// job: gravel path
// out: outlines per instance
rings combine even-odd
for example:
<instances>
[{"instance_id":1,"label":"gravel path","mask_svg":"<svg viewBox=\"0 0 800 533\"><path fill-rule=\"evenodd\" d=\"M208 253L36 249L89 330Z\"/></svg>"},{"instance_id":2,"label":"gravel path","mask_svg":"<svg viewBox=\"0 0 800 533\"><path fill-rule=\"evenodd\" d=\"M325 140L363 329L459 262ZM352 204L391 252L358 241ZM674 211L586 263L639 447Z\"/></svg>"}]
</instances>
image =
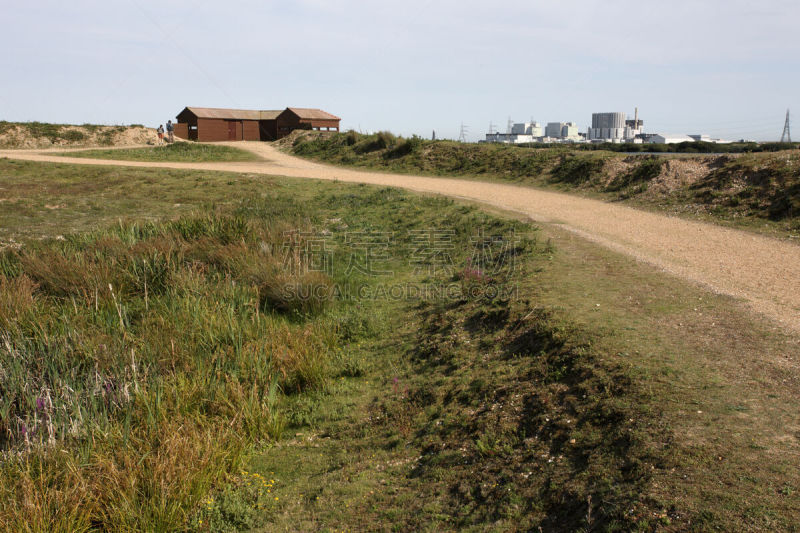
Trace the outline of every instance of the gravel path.
<instances>
[{"instance_id":1,"label":"gravel path","mask_svg":"<svg viewBox=\"0 0 800 533\"><path fill-rule=\"evenodd\" d=\"M472 200L524 214L539 222L560 226L596 243L631 256L688 280L702 284L720 293L742 298L754 309L796 332L800 332L800 246L770 238L709 224L684 220L591 199L519 186L448 178L414 176L350 170L316 163L290 156L265 143L239 142L232 145L253 151L265 159L260 162L236 163L168 163L130 162L61 157L34 151L0 151L0 157L77 164L219 170L354 182L390 186Z\"/></svg>"}]
</instances>

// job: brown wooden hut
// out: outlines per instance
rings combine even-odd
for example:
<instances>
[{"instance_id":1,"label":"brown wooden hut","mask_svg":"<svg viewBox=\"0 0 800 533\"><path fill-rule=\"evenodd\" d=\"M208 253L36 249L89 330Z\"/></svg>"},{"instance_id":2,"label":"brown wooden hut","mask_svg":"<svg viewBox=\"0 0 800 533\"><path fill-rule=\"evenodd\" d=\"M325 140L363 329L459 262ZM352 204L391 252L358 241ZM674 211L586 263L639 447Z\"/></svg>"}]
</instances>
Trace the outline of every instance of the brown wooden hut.
<instances>
[{"instance_id":1,"label":"brown wooden hut","mask_svg":"<svg viewBox=\"0 0 800 533\"><path fill-rule=\"evenodd\" d=\"M275 110L246 110L215 108L187 107L177 115L176 133L179 137L202 142L253 140L269 141L284 137L296 129L339 131L340 118L319 109L297 108L287 108L283 111Z\"/></svg>"},{"instance_id":2,"label":"brown wooden hut","mask_svg":"<svg viewBox=\"0 0 800 533\"><path fill-rule=\"evenodd\" d=\"M250 140L261 140L259 124L260 116L260 111L214 108L187 107L176 116L179 124L187 124L188 133L187 139L204 142Z\"/></svg>"},{"instance_id":3,"label":"brown wooden hut","mask_svg":"<svg viewBox=\"0 0 800 533\"><path fill-rule=\"evenodd\" d=\"M282 138L296 129L318 130L331 131L339 131L340 118L324 111L318 109L308 108L299 108L287 107L277 118L278 138Z\"/></svg>"}]
</instances>

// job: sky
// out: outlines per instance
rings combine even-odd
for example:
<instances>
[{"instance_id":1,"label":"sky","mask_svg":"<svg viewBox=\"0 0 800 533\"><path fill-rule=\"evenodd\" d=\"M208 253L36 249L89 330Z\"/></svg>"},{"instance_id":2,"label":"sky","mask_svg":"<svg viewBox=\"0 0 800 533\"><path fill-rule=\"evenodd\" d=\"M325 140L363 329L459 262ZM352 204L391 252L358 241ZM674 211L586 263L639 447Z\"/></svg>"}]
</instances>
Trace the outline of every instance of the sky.
<instances>
[{"instance_id":1,"label":"sky","mask_svg":"<svg viewBox=\"0 0 800 533\"><path fill-rule=\"evenodd\" d=\"M483 138L491 123L504 132L508 121L574 121L585 132L594 112L639 110L646 133L701 133L728 139L778 140L788 107L800 114L800 40L795 32L800 16L800 3L795 0L687 0L635 2L616 0L527 1L413 0L394 2L344 0L231 0L226 2L197 0L38 0L34 2L0 1L3 28L0 39L0 120L70 123L141 124L157 127L187 106L282 109L288 106L320 108L342 117L342 128L367 132L387 130L398 134L457 138L463 123L470 141Z\"/></svg>"}]
</instances>

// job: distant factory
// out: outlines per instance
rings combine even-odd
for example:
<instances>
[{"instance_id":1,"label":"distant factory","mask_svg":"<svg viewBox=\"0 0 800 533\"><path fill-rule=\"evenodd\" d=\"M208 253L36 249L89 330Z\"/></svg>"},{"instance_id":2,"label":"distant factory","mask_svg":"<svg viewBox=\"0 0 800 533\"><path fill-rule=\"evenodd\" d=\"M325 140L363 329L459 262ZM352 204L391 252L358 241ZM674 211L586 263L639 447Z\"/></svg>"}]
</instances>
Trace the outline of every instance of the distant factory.
<instances>
[{"instance_id":1,"label":"distant factory","mask_svg":"<svg viewBox=\"0 0 800 533\"><path fill-rule=\"evenodd\" d=\"M543 128L539 122L510 123L506 133L501 133L490 131L481 142L514 144L543 143L648 143L665 144L687 142L703 142L728 143L722 139L713 139L706 135L699 134L695 135L650 133L644 133L643 128L644 122L639 117L638 108L636 108L632 119L628 119L625 112L601 112L592 114L591 124L586 133L579 132L578 125L574 122L550 122Z\"/></svg>"},{"instance_id":2,"label":"distant factory","mask_svg":"<svg viewBox=\"0 0 800 533\"><path fill-rule=\"evenodd\" d=\"M638 138L641 143L643 121L638 118L638 108L636 108L635 115L633 120L627 120L625 112L614 112L592 113L592 126L588 129L587 140L591 142L611 142L615 143L626 142L635 142Z\"/></svg>"},{"instance_id":3,"label":"distant factory","mask_svg":"<svg viewBox=\"0 0 800 533\"><path fill-rule=\"evenodd\" d=\"M575 142L583 141L584 137L578 130L578 125L574 122L550 122L543 128L540 123L533 121L534 122L515 123L511 124L508 132L502 133L491 132L486 134L485 140L480 142L515 144L534 143Z\"/></svg>"}]
</instances>

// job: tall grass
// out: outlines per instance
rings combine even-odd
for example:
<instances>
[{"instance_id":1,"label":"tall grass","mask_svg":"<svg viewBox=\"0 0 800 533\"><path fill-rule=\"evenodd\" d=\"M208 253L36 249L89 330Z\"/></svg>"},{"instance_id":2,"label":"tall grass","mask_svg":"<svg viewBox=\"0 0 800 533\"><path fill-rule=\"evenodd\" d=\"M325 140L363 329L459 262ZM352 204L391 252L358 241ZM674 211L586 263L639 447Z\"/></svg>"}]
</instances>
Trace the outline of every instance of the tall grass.
<instances>
[{"instance_id":1,"label":"tall grass","mask_svg":"<svg viewBox=\"0 0 800 533\"><path fill-rule=\"evenodd\" d=\"M131 224L6 252L0 262L0 529L12 531L77 531L93 529L128 531L181 529L200 498L240 461L241 453L254 441L279 438L284 426L280 395L326 386L339 340L336 322L321 314L328 302L311 300L280 287L331 283L324 275L285 270L279 223L262 219L210 215L184 218L166 223Z\"/></svg>"}]
</instances>

